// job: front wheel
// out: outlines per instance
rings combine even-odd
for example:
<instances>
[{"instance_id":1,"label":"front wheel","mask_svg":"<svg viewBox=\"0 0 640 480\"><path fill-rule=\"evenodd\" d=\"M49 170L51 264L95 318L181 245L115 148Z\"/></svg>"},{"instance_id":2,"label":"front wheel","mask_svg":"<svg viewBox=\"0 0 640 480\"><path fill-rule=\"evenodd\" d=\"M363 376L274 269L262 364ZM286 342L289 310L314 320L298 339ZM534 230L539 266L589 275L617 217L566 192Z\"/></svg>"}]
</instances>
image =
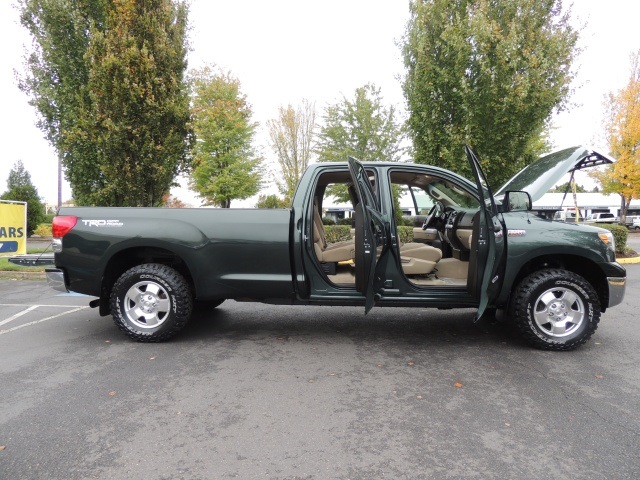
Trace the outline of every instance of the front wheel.
<instances>
[{"instance_id":1,"label":"front wheel","mask_svg":"<svg viewBox=\"0 0 640 480\"><path fill-rule=\"evenodd\" d=\"M589 340L597 328L600 319L601 311L599 299L593 287L582 277L572 272L559 269L546 269L535 272L524 278L516 288L511 301L511 318L527 343L537 348L558 351L575 349Z\"/></svg>"},{"instance_id":2,"label":"front wheel","mask_svg":"<svg viewBox=\"0 0 640 480\"><path fill-rule=\"evenodd\" d=\"M193 307L193 300L190 287L182 275L172 268L161 264L143 264L132 268L121 275L114 285L111 294L110 300L114 321L120 330L133 339L142 342L158 342L170 339L178 333L187 323L191 315Z\"/></svg>"}]
</instances>

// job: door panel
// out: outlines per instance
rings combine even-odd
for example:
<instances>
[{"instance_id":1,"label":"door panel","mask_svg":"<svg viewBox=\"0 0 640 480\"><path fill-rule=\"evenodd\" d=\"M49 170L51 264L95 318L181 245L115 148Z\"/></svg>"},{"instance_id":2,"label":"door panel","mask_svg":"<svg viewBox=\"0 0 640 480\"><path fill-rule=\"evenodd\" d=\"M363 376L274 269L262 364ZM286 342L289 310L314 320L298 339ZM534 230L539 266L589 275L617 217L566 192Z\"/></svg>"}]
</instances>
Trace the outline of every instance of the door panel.
<instances>
[{"instance_id":1,"label":"door panel","mask_svg":"<svg viewBox=\"0 0 640 480\"><path fill-rule=\"evenodd\" d=\"M378 203L367 173L361 163L349 156L348 162L351 175L356 191L358 203L355 207L355 245L356 279L356 289L366 297L365 304L365 314L375 305L375 289L374 280L376 272L376 260L378 246L384 246L384 238L386 237Z\"/></svg>"},{"instance_id":2,"label":"door panel","mask_svg":"<svg viewBox=\"0 0 640 480\"><path fill-rule=\"evenodd\" d=\"M478 159L469 147L465 146L466 153L476 180L480 202L479 220L473 231L473 245L471 254L469 274L473 276L469 283L469 293L478 299L479 303L476 320L482 316L490 302L494 300L498 293L502 284L504 264L503 258L506 251L504 243L505 239L505 229L499 217L492 193Z\"/></svg>"}]
</instances>

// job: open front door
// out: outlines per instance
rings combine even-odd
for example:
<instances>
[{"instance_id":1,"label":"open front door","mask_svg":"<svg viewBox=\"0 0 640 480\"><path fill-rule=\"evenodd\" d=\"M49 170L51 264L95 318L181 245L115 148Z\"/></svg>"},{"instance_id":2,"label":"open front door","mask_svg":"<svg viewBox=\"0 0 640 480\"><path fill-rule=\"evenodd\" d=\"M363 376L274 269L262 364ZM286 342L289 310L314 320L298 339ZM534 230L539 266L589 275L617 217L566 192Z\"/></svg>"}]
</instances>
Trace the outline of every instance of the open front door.
<instances>
[{"instance_id":1,"label":"open front door","mask_svg":"<svg viewBox=\"0 0 640 480\"><path fill-rule=\"evenodd\" d=\"M503 280L504 258L506 253L505 242L505 231L504 226L500 220L493 196L479 161L476 156L469 147L465 146L466 153L477 185L480 205L477 225L474 226L474 243L472 255L475 261L470 262L474 268L469 270L470 280L468 284L470 294L479 299L479 303L476 320L483 315L488 305L497 295Z\"/></svg>"},{"instance_id":2,"label":"open front door","mask_svg":"<svg viewBox=\"0 0 640 480\"><path fill-rule=\"evenodd\" d=\"M369 177L361 163L350 156L348 160L350 172L357 195L358 202L355 208L355 255L356 289L366 297L365 306L365 314L375 305L375 288L374 283L376 271L377 255L377 248L384 243L384 224L381 219L380 210Z\"/></svg>"}]
</instances>

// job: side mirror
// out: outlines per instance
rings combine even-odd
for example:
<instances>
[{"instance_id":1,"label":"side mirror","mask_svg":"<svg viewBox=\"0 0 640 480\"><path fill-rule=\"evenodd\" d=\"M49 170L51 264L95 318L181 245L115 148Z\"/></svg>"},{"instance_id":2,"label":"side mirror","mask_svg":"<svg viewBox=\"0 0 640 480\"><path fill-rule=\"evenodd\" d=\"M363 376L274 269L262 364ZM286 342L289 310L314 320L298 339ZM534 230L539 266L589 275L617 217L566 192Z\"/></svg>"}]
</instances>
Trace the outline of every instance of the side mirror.
<instances>
[{"instance_id":1,"label":"side mirror","mask_svg":"<svg viewBox=\"0 0 640 480\"><path fill-rule=\"evenodd\" d=\"M522 191L506 191L503 202L503 211L506 212L529 211L532 207L532 202L531 197L528 192Z\"/></svg>"}]
</instances>

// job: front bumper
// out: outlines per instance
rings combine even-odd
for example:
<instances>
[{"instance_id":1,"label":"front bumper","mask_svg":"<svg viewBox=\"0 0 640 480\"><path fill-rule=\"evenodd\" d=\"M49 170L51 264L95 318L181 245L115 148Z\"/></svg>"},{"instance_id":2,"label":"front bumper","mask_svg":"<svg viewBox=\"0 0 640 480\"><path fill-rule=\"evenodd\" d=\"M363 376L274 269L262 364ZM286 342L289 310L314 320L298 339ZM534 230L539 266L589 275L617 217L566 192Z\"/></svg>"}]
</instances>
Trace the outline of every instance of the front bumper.
<instances>
[{"instance_id":1,"label":"front bumper","mask_svg":"<svg viewBox=\"0 0 640 480\"><path fill-rule=\"evenodd\" d=\"M48 286L55 290L63 292L68 293L69 291L66 286L64 274L62 270L55 268L45 268L47 282Z\"/></svg>"},{"instance_id":2,"label":"front bumper","mask_svg":"<svg viewBox=\"0 0 640 480\"><path fill-rule=\"evenodd\" d=\"M609 297L608 308L618 305L623 301L624 296L626 288L626 277L607 277L607 281L609 292Z\"/></svg>"}]
</instances>

